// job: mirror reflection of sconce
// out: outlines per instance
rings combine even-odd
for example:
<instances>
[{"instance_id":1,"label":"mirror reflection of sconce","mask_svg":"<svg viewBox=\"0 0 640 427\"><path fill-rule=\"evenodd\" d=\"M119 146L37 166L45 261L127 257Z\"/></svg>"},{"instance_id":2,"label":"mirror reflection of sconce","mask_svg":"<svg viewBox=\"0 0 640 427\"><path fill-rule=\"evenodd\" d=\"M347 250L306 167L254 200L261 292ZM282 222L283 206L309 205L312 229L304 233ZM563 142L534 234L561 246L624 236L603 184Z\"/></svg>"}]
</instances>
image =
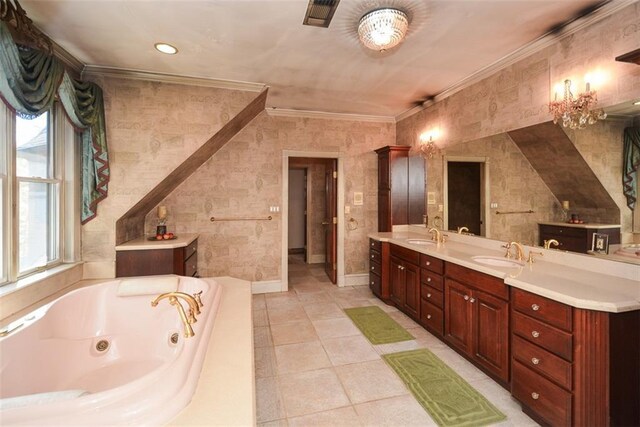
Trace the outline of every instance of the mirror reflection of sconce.
<instances>
[{"instance_id":1,"label":"mirror reflection of sconce","mask_svg":"<svg viewBox=\"0 0 640 427\"><path fill-rule=\"evenodd\" d=\"M434 139L437 138L438 134L437 130L431 130L433 131L426 132L420 135L420 151L422 156L426 159L432 159L435 154L437 153L438 149L434 142Z\"/></svg>"}]
</instances>

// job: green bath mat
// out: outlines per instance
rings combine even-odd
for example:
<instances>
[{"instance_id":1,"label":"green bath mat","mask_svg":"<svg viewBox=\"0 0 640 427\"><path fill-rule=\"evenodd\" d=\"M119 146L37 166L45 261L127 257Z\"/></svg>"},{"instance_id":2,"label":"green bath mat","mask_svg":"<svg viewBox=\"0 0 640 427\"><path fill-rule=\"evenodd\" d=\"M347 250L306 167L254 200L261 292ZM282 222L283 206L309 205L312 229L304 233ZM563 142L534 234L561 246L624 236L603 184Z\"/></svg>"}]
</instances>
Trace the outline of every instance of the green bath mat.
<instances>
[{"instance_id":1,"label":"green bath mat","mask_svg":"<svg viewBox=\"0 0 640 427\"><path fill-rule=\"evenodd\" d=\"M425 349L414 350L382 355L385 360L396 372L405 383L412 393L438 425L448 427L483 426L505 420L506 416L429 350Z\"/></svg>"},{"instance_id":2,"label":"green bath mat","mask_svg":"<svg viewBox=\"0 0 640 427\"><path fill-rule=\"evenodd\" d=\"M380 308L376 306L363 307L349 308L344 310L354 323L369 340L374 345L392 343L416 339L390 317Z\"/></svg>"}]
</instances>

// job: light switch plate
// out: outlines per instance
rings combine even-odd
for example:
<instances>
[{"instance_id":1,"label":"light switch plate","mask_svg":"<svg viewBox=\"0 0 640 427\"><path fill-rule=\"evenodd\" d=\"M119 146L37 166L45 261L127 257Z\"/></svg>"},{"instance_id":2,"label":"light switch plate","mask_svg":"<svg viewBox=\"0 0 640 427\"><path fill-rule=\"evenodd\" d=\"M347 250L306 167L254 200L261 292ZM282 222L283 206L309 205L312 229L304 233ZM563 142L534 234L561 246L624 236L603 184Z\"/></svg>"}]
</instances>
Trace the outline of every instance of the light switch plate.
<instances>
[{"instance_id":1,"label":"light switch plate","mask_svg":"<svg viewBox=\"0 0 640 427\"><path fill-rule=\"evenodd\" d=\"M435 192L428 192L427 195L427 204L430 205L435 205L436 203L435 196Z\"/></svg>"},{"instance_id":2,"label":"light switch plate","mask_svg":"<svg viewBox=\"0 0 640 427\"><path fill-rule=\"evenodd\" d=\"M358 206L363 205L363 193L361 192L354 192L353 200L353 204L354 206Z\"/></svg>"},{"instance_id":3,"label":"light switch plate","mask_svg":"<svg viewBox=\"0 0 640 427\"><path fill-rule=\"evenodd\" d=\"M351 213L350 212L350 207L349 205L345 205L344 213L347 214Z\"/></svg>"}]
</instances>

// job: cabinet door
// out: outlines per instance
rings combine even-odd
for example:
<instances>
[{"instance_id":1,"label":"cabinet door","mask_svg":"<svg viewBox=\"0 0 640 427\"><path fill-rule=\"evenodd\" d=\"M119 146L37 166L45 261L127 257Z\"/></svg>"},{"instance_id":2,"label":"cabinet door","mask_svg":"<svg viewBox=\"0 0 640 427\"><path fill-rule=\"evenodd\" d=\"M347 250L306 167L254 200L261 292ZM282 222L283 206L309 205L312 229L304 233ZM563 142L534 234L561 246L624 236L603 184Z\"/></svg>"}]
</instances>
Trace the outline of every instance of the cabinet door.
<instances>
[{"instance_id":1,"label":"cabinet door","mask_svg":"<svg viewBox=\"0 0 640 427\"><path fill-rule=\"evenodd\" d=\"M476 361L504 381L508 383L509 373L509 311L507 302L480 291L474 291L470 299L472 308L473 328L473 356Z\"/></svg>"},{"instance_id":2,"label":"cabinet door","mask_svg":"<svg viewBox=\"0 0 640 427\"><path fill-rule=\"evenodd\" d=\"M470 302L471 295L471 291L468 287L454 280L447 278L445 281L445 323L444 332L446 341L467 354L471 354L472 348L472 306Z\"/></svg>"},{"instance_id":3,"label":"cabinet door","mask_svg":"<svg viewBox=\"0 0 640 427\"><path fill-rule=\"evenodd\" d=\"M403 263L405 276L405 310L417 320L420 318L420 268L416 265L405 262Z\"/></svg>"},{"instance_id":4,"label":"cabinet door","mask_svg":"<svg viewBox=\"0 0 640 427\"><path fill-rule=\"evenodd\" d=\"M391 256L390 263L390 299L397 307L402 308L405 303L405 279L404 268L400 259Z\"/></svg>"}]
</instances>

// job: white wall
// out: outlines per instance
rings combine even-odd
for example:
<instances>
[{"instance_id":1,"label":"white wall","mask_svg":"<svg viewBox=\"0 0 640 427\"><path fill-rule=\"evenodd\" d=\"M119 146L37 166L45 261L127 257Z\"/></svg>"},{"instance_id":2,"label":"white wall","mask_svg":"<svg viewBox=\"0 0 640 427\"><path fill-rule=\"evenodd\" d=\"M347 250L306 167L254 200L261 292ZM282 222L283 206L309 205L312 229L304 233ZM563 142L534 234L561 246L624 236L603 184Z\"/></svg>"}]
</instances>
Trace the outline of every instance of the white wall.
<instances>
[{"instance_id":1,"label":"white wall","mask_svg":"<svg viewBox=\"0 0 640 427\"><path fill-rule=\"evenodd\" d=\"M305 219L304 210L306 209L305 190L305 170L300 169L289 170L289 199L288 222L288 245L289 249L296 248L303 248L305 244Z\"/></svg>"}]
</instances>

